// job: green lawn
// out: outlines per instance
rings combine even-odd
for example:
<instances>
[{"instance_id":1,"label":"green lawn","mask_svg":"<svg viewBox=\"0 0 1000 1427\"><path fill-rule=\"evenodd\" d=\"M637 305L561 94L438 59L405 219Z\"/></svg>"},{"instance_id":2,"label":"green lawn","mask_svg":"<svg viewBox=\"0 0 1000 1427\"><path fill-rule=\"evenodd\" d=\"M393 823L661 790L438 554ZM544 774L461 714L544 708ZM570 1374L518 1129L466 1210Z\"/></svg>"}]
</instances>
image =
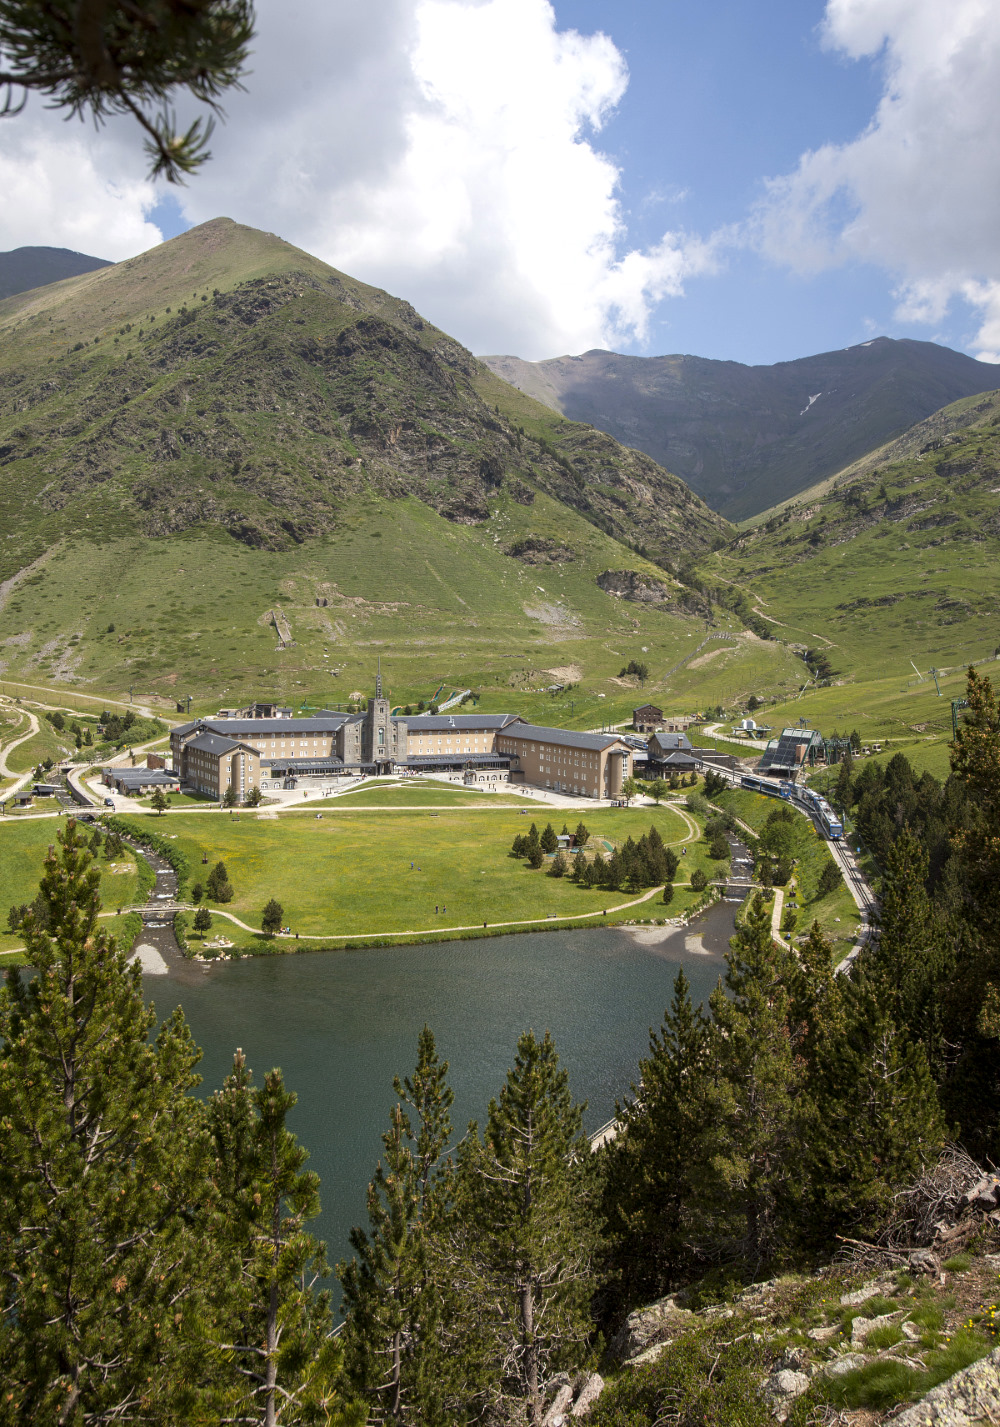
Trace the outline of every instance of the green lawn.
<instances>
[{"instance_id":1,"label":"green lawn","mask_svg":"<svg viewBox=\"0 0 1000 1427\"><path fill-rule=\"evenodd\" d=\"M12 822L6 819L0 822L0 884L3 901L0 907L0 952L21 944L21 937L6 933L7 914L10 905L31 902L36 895L43 870L43 862L48 846L54 843L60 823L32 821ZM135 899L136 873L113 873L102 859L99 864L102 872L101 896L106 911L129 904Z\"/></svg>"},{"instance_id":2,"label":"green lawn","mask_svg":"<svg viewBox=\"0 0 1000 1427\"><path fill-rule=\"evenodd\" d=\"M445 785L431 780L407 780L405 785L383 786L368 784L335 797L316 800L316 805L330 806L358 804L366 806L461 805L479 804L491 806L523 806L535 804L533 799L513 794L490 793L483 788Z\"/></svg>"},{"instance_id":3,"label":"green lawn","mask_svg":"<svg viewBox=\"0 0 1000 1427\"><path fill-rule=\"evenodd\" d=\"M284 908L286 923L302 933L325 936L431 930L436 927L463 926L588 913L600 916L603 908L633 900L629 894L581 889L567 879L555 879L507 855L514 836L526 832L532 819L512 809L505 812L443 810L439 813L403 812L390 817L360 811L340 818L328 810L321 821L306 812L266 821L173 817L169 824L197 874L223 859L237 896L225 909L256 926L266 901L274 896ZM592 834L622 840L631 833L636 838L653 823L667 842L680 846L689 834L683 820L670 809L590 810L585 819ZM696 898L680 886L668 910L655 901L621 917L679 916ZM693 845L678 876L689 876L695 865L713 870L703 845ZM534 819L541 829L548 817L538 809ZM230 925L224 934L239 940ZM564 818L552 817L558 831ZM214 930L225 927L220 917Z\"/></svg>"}]
</instances>

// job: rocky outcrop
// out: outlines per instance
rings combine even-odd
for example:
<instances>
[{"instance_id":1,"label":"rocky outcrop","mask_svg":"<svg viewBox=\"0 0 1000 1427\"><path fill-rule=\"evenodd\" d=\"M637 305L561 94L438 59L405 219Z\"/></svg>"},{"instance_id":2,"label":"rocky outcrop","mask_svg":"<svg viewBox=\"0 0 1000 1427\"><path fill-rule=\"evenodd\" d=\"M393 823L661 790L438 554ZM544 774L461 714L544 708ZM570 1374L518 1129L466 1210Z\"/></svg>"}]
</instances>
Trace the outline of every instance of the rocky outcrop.
<instances>
[{"instance_id":1,"label":"rocky outcrop","mask_svg":"<svg viewBox=\"0 0 1000 1427\"><path fill-rule=\"evenodd\" d=\"M509 555L528 565L562 564L576 559L575 552L559 542L547 537L529 536L512 543L505 552Z\"/></svg>"},{"instance_id":2,"label":"rocky outcrop","mask_svg":"<svg viewBox=\"0 0 1000 1427\"><path fill-rule=\"evenodd\" d=\"M542 1427L568 1427L574 1419L579 1420L587 1417L605 1387L604 1379L596 1372L571 1380L567 1374L560 1374L547 1384L547 1395L554 1390L554 1395L549 1403L542 1420Z\"/></svg>"},{"instance_id":3,"label":"rocky outcrop","mask_svg":"<svg viewBox=\"0 0 1000 1427\"><path fill-rule=\"evenodd\" d=\"M975 1364L962 1370L927 1394L922 1400L893 1419L894 1427L980 1427L1000 1421L1000 1347Z\"/></svg>"},{"instance_id":4,"label":"rocky outcrop","mask_svg":"<svg viewBox=\"0 0 1000 1427\"><path fill-rule=\"evenodd\" d=\"M597 583L600 588L614 597L645 604L663 604L671 599L673 592L672 588L664 582L632 570L612 571L608 570L597 576Z\"/></svg>"}]
</instances>

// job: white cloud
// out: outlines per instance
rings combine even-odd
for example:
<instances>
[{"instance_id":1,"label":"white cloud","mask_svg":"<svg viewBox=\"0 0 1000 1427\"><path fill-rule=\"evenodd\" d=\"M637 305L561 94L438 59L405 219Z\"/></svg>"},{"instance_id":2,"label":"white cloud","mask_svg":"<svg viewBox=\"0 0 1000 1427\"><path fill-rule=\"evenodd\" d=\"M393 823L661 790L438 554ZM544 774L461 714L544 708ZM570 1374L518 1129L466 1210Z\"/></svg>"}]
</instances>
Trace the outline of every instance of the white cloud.
<instances>
[{"instance_id":1,"label":"white cloud","mask_svg":"<svg viewBox=\"0 0 1000 1427\"><path fill-rule=\"evenodd\" d=\"M755 217L756 240L766 253L800 270L814 270L851 258L877 264L896 276L899 319L937 323L955 298L962 298L981 313L980 355L994 361L1000 334L1000 97L1000 6L989 0L828 0L823 29L826 43L854 59L878 58L884 67L884 93L869 126L855 141L806 152L794 173L772 180Z\"/></svg>"},{"instance_id":2,"label":"white cloud","mask_svg":"<svg viewBox=\"0 0 1000 1427\"><path fill-rule=\"evenodd\" d=\"M160 230L144 217L155 201L154 188L141 178L141 157L131 163L109 136L108 142L119 162L114 164L111 152L98 149L91 133L76 122L69 124L44 111L26 117L0 120L0 194L0 249L37 245L63 247L118 261L161 241Z\"/></svg>"},{"instance_id":3,"label":"white cloud","mask_svg":"<svg viewBox=\"0 0 1000 1427\"><path fill-rule=\"evenodd\" d=\"M382 0L370 6L351 0L258 0L259 32L246 93L227 99L228 121L212 138L213 160L179 195L186 216L196 223L221 214L275 232L355 275L406 297L430 318L478 351L513 351L531 358L645 337L655 304L682 291L686 277L711 268L710 247L672 232L647 251L628 250L618 191L619 172L595 139L629 82L623 58L608 37L558 30L550 0ZM113 125L96 137L75 125L72 144L53 152L52 121L36 106L0 130L5 138L21 125L21 151L10 158L9 172L24 202L15 231L20 242L64 243L116 258L157 241L144 217L153 199L142 183L110 185L130 144L133 173L141 162L140 135L129 125Z\"/></svg>"}]
</instances>

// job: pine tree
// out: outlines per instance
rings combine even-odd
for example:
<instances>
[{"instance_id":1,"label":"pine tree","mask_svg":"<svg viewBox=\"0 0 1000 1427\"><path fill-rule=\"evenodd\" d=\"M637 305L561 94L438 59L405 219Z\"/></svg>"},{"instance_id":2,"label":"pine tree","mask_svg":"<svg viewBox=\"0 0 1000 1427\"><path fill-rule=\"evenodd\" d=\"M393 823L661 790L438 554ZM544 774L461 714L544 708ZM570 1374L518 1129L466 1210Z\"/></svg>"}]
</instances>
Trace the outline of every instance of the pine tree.
<instances>
[{"instance_id":1,"label":"pine tree","mask_svg":"<svg viewBox=\"0 0 1000 1427\"><path fill-rule=\"evenodd\" d=\"M865 960L866 974L883 997L892 1020L914 1039L922 1041L932 1066L940 1061L945 1050L941 1043L941 990L953 970L953 958L943 929L935 926L926 886L928 874L928 853L908 828L904 828L885 851L885 866L879 910L881 937Z\"/></svg>"},{"instance_id":2,"label":"pine tree","mask_svg":"<svg viewBox=\"0 0 1000 1427\"><path fill-rule=\"evenodd\" d=\"M558 847L558 837L551 823L547 823L540 837L540 844L543 852L550 854L555 852Z\"/></svg>"},{"instance_id":3,"label":"pine tree","mask_svg":"<svg viewBox=\"0 0 1000 1427\"><path fill-rule=\"evenodd\" d=\"M280 931L283 924L284 912L283 907L272 897L265 906L262 913L262 929L265 935L273 935Z\"/></svg>"},{"instance_id":4,"label":"pine tree","mask_svg":"<svg viewBox=\"0 0 1000 1427\"><path fill-rule=\"evenodd\" d=\"M681 969L674 983L674 995L659 1034L650 1031L650 1055L639 1062L639 1088L632 1086L632 1101L615 1106L619 1132L607 1149L604 1206L607 1219L608 1268L625 1305L661 1296L675 1282L689 1258L686 1232L708 1107L708 1087L713 1075L711 1025L700 1008L693 1007L688 980Z\"/></svg>"},{"instance_id":5,"label":"pine tree","mask_svg":"<svg viewBox=\"0 0 1000 1427\"><path fill-rule=\"evenodd\" d=\"M163 812L170 806L170 801L163 791L162 787L157 786L154 790L151 799L151 805L158 815L162 816Z\"/></svg>"},{"instance_id":6,"label":"pine tree","mask_svg":"<svg viewBox=\"0 0 1000 1427\"><path fill-rule=\"evenodd\" d=\"M591 1265L598 1227L593 1158L581 1127L582 1107L572 1102L566 1071L559 1069L556 1049L548 1033L541 1042L530 1031L519 1038L515 1061L498 1099L491 1102L483 1137L472 1123L458 1154L458 1211L469 1268L464 1315L486 1335L487 1358L491 1366L491 1390L497 1402L514 1400L536 1427L542 1420L542 1383L552 1368L577 1362L593 1326L589 1311Z\"/></svg>"},{"instance_id":7,"label":"pine tree","mask_svg":"<svg viewBox=\"0 0 1000 1427\"><path fill-rule=\"evenodd\" d=\"M414 1077L393 1084L400 1101L391 1111L389 1131L382 1137L385 1154L368 1189L368 1229L353 1228L350 1241L356 1257L338 1266L347 1317L345 1350L350 1379L371 1405L376 1420L407 1423L417 1427L441 1427L454 1420L447 1411L460 1385L454 1382L456 1364L443 1339L445 1288L435 1260L434 1233L440 1232L448 1214L448 1170L441 1162L451 1132L450 1109L454 1097L447 1083L448 1064L439 1060L432 1032L425 1026L420 1036Z\"/></svg>"},{"instance_id":8,"label":"pine tree","mask_svg":"<svg viewBox=\"0 0 1000 1427\"><path fill-rule=\"evenodd\" d=\"M870 978L863 975L858 983L840 976L833 990L838 1001L821 1030L813 1056L814 1065L801 1117L801 1140L809 1202L794 1221L820 1244L837 1232L868 1236L883 1227L896 1190L914 1181L937 1156L945 1139L944 1121L923 1048L913 1042L893 1020Z\"/></svg>"},{"instance_id":9,"label":"pine tree","mask_svg":"<svg viewBox=\"0 0 1000 1427\"><path fill-rule=\"evenodd\" d=\"M550 875L556 878L561 878L565 876L567 869L567 864L565 856L561 850L556 855L553 861L550 871Z\"/></svg>"},{"instance_id":10,"label":"pine tree","mask_svg":"<svg viewBox=\"0 0 1000 1427\"><path fill-rule=\"evenodd\" d=\"M789 970L789 956L772 942L770 908L757 895L731 943L724 980L709 997L716 1034L716 1079L710 1091L706 1133L711 1167L704 1183L709 1235L733 1235L750 1267L756 1270L768 1260L778 1244L779 1216L793 1170L794 1134L794 1101L801 1072L795 1061L788 1023L788 996L785 983Z\"/></svg>"},{"instance_id":11,"label":"pine tree","mask_svg":"<svg viewBox=\"0 0 1000 1427\"><path fill-rule=\"evenodd\" d=\"M577 849L582 849L586 844L589 838L589 831L581 820L577 826L574 835L574 842Z\"/></svg>"},{"instance_id":12,"label":"pine tree","mask_svg":"<svg viewBox=\"0 0 1000 1427\"><path fill-rule=\"evenodd\" d=\"M216 1375L209 1401L224 1420L278 1427L279 1423L326 1419L364 1423L363 1410L352 1413L340 1394L341 1352L331 1334L329 1292L316 1292L317 1283L328 1274L324 1247L304 1228L319 1211L318 1176L303 1169L308 1155L285 1125L297 1097L285 1088L280 1070L272 1070L256 1091L242 1052L237 1050L230 1075L207 1109L215 1156L215 1178L220 1200L214 1235L224 1256L225 1271L214 1300L219 1321L215 1333Z\"/></svg>"},{"instance_id":13,"label":"pine tree","mask_svg":"<svg viewBox=\"0 0 1000 1427\"><path fill-rule=\"evenodd\" d=\"M531 868L536 870L542 866L544 859L544 855L540 843L531 843L528 852L528 863Z\"/></svg>"},{"instance_id":14,"label":"pine tree","mask_svg":"<svg viewBox=\"0 0 1000 1427\"><path fill-rule=\"evenodd\" d=\"M189 1093L198 1080L193 1070L200 1056L179 1010L149 1039L158 1017L143 1005L140 969L98 924L100 875L72 818L45 859L40 895L47 916L29 910L22 925L29 961L38 974L29 982L12 973L0 997L0 1142L0 1267L5 1309L0 1325L0 1370L6 1410L18 1421L63 1423L114 1420L142 1415L145 1421L184 1419L193 1324L199 1318L199 1294L214 1250L199 1232L204 1203L210 1199L203 1108Z\"/></svg>"},{"instance_id":15,"label":"pine tree","mask_svg":"<svg viewBox=\"0 0 1000 1427\"><path fill-rule=\"evenodd\" d=\"M196 912L193 921L193 929L203 934L211 929L213 922L211 914L207 907L201 906Z\"/></svg>"}]
</instances>

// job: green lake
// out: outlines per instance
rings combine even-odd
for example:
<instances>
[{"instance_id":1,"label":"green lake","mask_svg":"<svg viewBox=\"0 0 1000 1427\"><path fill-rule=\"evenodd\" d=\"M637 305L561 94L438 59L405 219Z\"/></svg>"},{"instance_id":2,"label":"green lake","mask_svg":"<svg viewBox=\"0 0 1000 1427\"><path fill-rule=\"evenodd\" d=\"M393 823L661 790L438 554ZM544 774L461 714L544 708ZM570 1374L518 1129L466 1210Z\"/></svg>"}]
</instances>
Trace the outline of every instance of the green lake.
<instances>
[{"instance_id":1,"label":"green lake","mask_svg":"<svg viewBox=\"0 0 1000 1427\"><path fill-rule=\"evenodd\" d=\"M267 1070L278 1065L300 1100L290 1120L322 1181L322 1215L312 1228L327 1242L331 1264L347 1252L349 1227L364 1220L365 1188L374 1168L393 1098L392 1077L412 1070L420 1027L430 1024L442 1056L450 1062L457 1140L471 1117L482 1119L489 1099L499 1091L522 1029L551 1030L576 1098L589 1101L584 1123L591 1132L613 1116L615 1101L636 1077L638 1057L647 1050L650 1025L659 1026L678 966L683 964L696 998L705 999L719 977L735 907L721 902L689 928L585 929L416 946L250 959L209 968L171 958L170 975L146 978L146 989L162 1016L181 1003L203 1054L204 1093L222 1084L236 1047L243 1047L258 1084Z\"/></svg>"}]
</instances>

